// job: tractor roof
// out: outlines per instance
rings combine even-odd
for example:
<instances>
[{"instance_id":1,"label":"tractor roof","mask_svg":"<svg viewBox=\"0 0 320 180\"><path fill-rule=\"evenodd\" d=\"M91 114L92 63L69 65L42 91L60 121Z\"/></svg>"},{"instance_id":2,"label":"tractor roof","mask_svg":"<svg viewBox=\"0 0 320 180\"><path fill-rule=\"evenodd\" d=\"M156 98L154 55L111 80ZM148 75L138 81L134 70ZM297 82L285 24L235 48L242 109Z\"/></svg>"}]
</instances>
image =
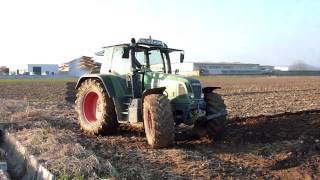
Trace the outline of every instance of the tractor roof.
<instances>
[{"instance_id":1,"label":"tractor roof","mask_svg":"<svg viewBox=\"0 0 320 180\"><path fill-rule=\"evenodd\" d=\"M160 46L160 48L175 51L183 51L181 50L168 48L168 46L164 43L161 41L149 38L149 39L142 38L138 40L138 41L136 44L134 37L131 41L133 42L130 44L127 43L114 45L110 46L106 46L102 48L115 47L119 47L117 46L126 47L132 46L134 45L142 48L153 49L158 49Z\"/></svg>"},{"instance_id":2,"label":"tractor roof","mask_svg":"<svg viewBox=\"0 0 320 180\"><path fill-rule=\"evenodd\" d=\"M166 44L161 41L157 40L149 39L139 39L139 40L136 44L134 39L131 41L135 42L130 44L127 43L114 45L108 46L103 47L103 48L118 47L130 47L134 46L142 49L146 49L150 50L157 49L161 49L169 52L179 51L183 51L183 50L168 48ZM97 52L96 55L101 56L103 55L104 50Z\"/></svg>"}]
</instances>

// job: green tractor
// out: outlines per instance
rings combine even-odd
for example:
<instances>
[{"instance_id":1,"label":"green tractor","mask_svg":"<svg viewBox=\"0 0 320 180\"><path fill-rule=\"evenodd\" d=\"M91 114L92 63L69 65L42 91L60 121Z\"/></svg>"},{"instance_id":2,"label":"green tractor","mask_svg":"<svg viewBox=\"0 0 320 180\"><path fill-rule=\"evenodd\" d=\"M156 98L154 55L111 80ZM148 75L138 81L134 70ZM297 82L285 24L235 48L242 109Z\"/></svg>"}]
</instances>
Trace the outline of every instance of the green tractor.
<instances>
[{"instance_id":1,"label":"green tractor","mask_svg":"<svg viewBox=\"0 0 320 180\"><path fill-rule=\"evenodd\" d=\"M116 131L119 123L136 123L143 122L146 136L149 145L154 148L166 147L172 145L175 140L175 128L182 123L190 126L195 129L205 129L205 133L212 138L219 136L223 130L227 114L224 102L220 95L212 91L220 87L208 87L202 88L201 84L198 80L173 74L171 69L170 54L174 52L180 52L180 62L182 63L184 59L184 51L170 48L163 42L149 38L150 39L140 39L137 43L135 39L131 39L131 43L104 47L102 51L95 54L99 56L103 56L103 61L99 74L88 74L80 77L76 86L76 92L75 109L78 115L78 120L82 130L89 134L107 134Z\"/></svg>"}]
</instances>

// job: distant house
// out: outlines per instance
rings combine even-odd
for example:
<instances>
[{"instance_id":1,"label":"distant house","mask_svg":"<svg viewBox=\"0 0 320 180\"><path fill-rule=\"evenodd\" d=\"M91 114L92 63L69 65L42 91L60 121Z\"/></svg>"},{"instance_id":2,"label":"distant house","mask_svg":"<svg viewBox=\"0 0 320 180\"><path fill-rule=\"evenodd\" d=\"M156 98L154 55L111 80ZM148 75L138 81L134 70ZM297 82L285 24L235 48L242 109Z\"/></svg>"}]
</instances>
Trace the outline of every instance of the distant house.
<instances>
[{"instance_id":1,"label":"distant house","mask_svg":"<svg viewBox=\"0 0 320 180\"><path fill-rule=\"evenodd\" d=\"M26 65L28 66L28 71L30 74L31 75L54 75L58 74L58 68L59 68L58 64L30 64Z\"/></svg>"}]
</instances>

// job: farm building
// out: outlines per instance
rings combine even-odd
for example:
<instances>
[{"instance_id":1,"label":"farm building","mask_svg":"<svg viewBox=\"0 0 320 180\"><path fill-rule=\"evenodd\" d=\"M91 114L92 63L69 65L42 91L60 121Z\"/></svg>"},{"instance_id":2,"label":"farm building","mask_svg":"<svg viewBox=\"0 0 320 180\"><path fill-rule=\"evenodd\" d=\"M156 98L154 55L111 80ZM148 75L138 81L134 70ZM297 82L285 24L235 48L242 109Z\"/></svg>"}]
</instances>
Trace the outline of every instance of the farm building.
<instances>
[{"instance_id":1,"label":"farm building","mask_svg":"<svg viewBox=\"0 0 320 180\"><path fill-rule=\"evenodd\" d=\"M211 63L191 62L187 62L185 63L174 63L172 64L172 68L173 72L179 72L180 74L191 75L208 75L212 74L231 75L245 75L258 74L262 74L273 71L273 66L260 66L259 64L239 63Z\"/></svg>"},{"instance_id":2,"label":"farm building","mask_svg":"<svg viewBox=\"0 0 320 180\"><path fill-rule=\"evenodd\" d=\"M58 74L58 64L30 64L26 65L28 66L28 71L30 74L31 75L54 75Z\"/></svg>"},{"instance_id":3,"label":"farm building","mask_svg":"<svg viewBox=\"0 0 320 180\"><path fill-rule=\"evenodd\" d=\"M59 68L60 73L62 74L66 74L70 76L79 77L85 74L92 73L98 73L100 70L101 64L93 60L92 57L82 56L82 57L75 59L67 63L62 64Z\"/></svg>"}]
</instances>

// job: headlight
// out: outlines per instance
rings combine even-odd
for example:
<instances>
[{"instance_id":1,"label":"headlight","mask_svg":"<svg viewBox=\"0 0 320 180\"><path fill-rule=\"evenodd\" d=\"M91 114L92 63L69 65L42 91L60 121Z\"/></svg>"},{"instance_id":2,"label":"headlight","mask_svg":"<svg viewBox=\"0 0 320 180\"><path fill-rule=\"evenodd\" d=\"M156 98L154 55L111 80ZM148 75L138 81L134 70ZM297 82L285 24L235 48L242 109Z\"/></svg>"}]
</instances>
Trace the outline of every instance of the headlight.
<instances>
[{"instance_id":1,"label":"headlight","mask_svg":"<svg viewBox=\"0 0 320 180\"><path fill-rule=\"evenodd\" d=\"M195 96L194 95L194 93L188 93L188 95L192 100Z\"/></svg>"},{"instance_id":2,"label":"headlight","mask_svg":"<svg viewBox=\"0 0 320 180\"><path fill-rule=\"evenodd\" d=\"M201 93L201 97L203 100L204 96L204 93Z\"/></svg>"}]
</instances>

